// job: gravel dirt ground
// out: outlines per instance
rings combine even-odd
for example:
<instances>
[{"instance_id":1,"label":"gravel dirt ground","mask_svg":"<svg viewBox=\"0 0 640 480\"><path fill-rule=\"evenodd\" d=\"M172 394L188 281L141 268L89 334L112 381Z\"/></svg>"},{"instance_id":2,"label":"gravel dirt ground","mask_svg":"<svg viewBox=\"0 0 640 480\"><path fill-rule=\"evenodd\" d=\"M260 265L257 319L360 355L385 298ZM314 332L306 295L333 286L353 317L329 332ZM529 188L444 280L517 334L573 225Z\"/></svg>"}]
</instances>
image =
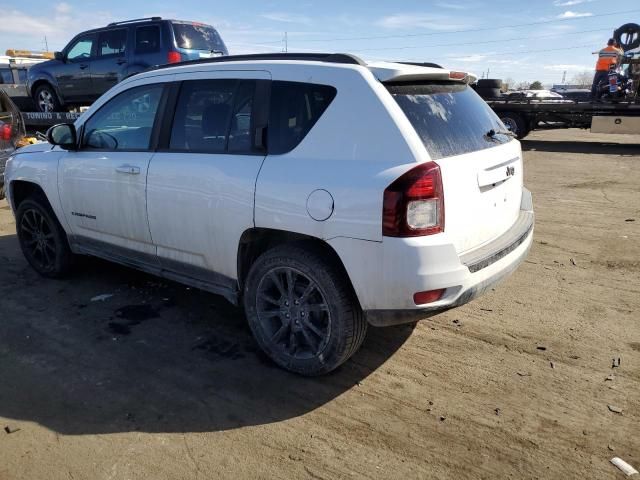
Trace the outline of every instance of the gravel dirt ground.
<instances>
[{"instance_id":1,"label":"gravel dirt ground","mask_svg":"<svg viewBox=\"0 0 640 480\"><path fill-rule=\"evenodd\" d=\"M18 249L12 216L5 201L0 204L0 479L166 479L265 478L606 479L624 478L609 461L615 455L640 468L640 329L640 137L603 136L574 130L532 133L523 143L527 185L533 193L537 217L535 241L528 259L515 274L489 294L465 306L410 326L371 330L360 353L332 375L308 380L277 369L258 352L240 312L218 297L96 260L85 260L68 280L54 281L40 278L29 268ZM114 296L91 302L100 293ZM621 358L620 367L612 368L613 359Z\"/></svg>"}]
</instances>

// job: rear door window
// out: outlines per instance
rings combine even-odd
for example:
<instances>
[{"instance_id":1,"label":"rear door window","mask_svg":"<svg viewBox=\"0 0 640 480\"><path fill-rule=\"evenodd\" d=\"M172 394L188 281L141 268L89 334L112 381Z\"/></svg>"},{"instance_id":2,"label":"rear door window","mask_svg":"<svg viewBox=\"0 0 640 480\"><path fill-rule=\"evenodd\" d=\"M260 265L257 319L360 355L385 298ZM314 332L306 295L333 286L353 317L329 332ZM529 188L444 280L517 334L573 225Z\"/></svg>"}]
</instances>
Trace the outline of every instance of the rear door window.
<instances>
[{"instance_id":1,"label":"rear door window","mask_svg":"<svg viewBox=\"0 0 640 480\"><path fill-rule=\"evenodd\" d=\"M136 28L136 44L135 49L136 53L149 53L158 51L160 48L160 29L158 25L150 25Z\"/></svg>"},{"instance_id":2,"label":"rear door window","mask_svg":"<svg viewBox=\"0 0 640 480\"><path fill-rule=\"evenodd\" d=\"M299 145L325 111L335 97L337 92L335 88L330 86L297 82L274 81L272 84L268 133L268 144L269 154L283 154L289 152Z\"/></svg>"},{"instance_id":3,"label":"rear door window","mask_svg":"<svg viewBox=\"0 0 640 480\"><path fill-rule=\"evenodd\" d=\"M100 33L98 37L98 54L103 57L113 55L123 55L126 49L127 35L127 29L119 29L117 30L105 31Z\"/></svg>"},{"instance_id":4,"label":"rear door window","mask_svg":"<svg viewBox=\"0 0 640 480\"><path fill-rule=\"evenodd\" d=\"M196 80L183 82L176 107L169 146L170 150L186 151L196 153L250 153L252 149L251 134L253 98L255 89L255 80L220 79L218 80Z\"/></svg>"},{"instance_id":5,"label":"rear door window","mask_svg":"<svg viewBox=\"0 0 640 480\"><path fill-rule=\"evenodd\" d=\"M177 48L198 50L215 53L227 54L227 49L217 31L212 27L208 25L193 23L188 23L172 22L172 24Z\"/></svg>"},{"instance_id":6,"label":"rear door window","mask_svg":"<svg viewBox=\"0 0 640 480\"><path fill-rule=\"evenodd\" d=\"M512 137L500 134L489 135L489 131L499 132L507 130L498 117L484 101L468 85L457 82L427 82L419 84L388 84L387 89L403 111L421 139L432 159L436 159L468 153L489 148L511 141Z\"/></svg>"}]
</instances>

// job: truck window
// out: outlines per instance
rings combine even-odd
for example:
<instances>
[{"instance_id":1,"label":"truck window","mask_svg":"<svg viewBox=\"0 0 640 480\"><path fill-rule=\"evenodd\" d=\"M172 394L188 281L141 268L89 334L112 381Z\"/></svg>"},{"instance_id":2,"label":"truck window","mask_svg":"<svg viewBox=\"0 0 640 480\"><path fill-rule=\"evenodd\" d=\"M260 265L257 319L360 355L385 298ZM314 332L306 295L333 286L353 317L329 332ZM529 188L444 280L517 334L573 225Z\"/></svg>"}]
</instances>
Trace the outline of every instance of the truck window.
<instances>
[{"instance_id":1,"label":"truck window","mask_svg":"<svg viewBox=\"0 0 640 480\"><path fill-rule=\"evenodd\" d=\"M158 51L160 48L160 29L158 25L151 25L136 28L136 44L135 49L136 53L149 53Z\"/></svg>"},{"instance_id":2,"label":"truck window","mask_svg":"<svg viewBox=\"0 0 640 480\"><path fill-rule=\"evenodd\" d=\"M81 61L90 58L92 52L94 40L95 37L93 35L89 35L80 38L75 42L69 50L67 54L67 59L70 61Z\"/></svg>"},{"instance_id":3,"label":"truck window","mask_svg":"<svg viewBox=\"0 0 640 480\"><path fill-rule=\"evenodd\" d=\"M127 29L120 29L116 30L106 31L100 33L98 39L98 51L99 56L120 55L125 53L127 38Z\"/></svg>"},{"instance_id":4,"label":"truck window","mask_svg":"<svg viewBox=\"0 0 640 480\"><path fill-rule=\"evenodd\" d=\"M217 31L212 26L201 24L172 22L177 48L199 50L210 52L220 52L226 54L227 49Z\"/></svg>"},{"instance_id":5,"label":"truck window","mask_svg":"<svg viewBox=\"0 0 640 480\"><path fill-rule=\"evenodd\" d=\"M484 101L468 85L457 82L425 82L418 84L388 84L387 89L403 111L421 139L432 159L436 159L468 153L492 147L511 141L513 137L498 134L491 137L487 135L490 130L498 132L507 130L498 117Z\"/></svg>"},{"instance_id":6,"label":"truck window","mask_svg":"<svg viewBox=\"0 0 640 480\"><path fill-rule=\"evenodd\" d=\"M12 84L13 82L13 78L12 74L11 69L7 68L0 68L0 83L3 84Z\"/></svg>"}]
</instances>

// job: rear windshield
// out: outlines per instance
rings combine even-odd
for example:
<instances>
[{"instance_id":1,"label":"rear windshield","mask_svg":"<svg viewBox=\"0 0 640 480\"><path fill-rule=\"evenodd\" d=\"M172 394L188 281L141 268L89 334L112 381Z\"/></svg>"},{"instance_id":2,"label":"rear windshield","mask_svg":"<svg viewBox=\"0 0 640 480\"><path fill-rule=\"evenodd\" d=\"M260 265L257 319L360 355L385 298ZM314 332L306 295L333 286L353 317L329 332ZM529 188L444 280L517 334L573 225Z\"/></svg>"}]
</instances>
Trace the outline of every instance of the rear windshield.
<instances>
[{"instance_id":1,"label":"rear windshield","mask_svg":"<svg viewBox=\"0 0 640 480\"><path fill-rule=\"evenodd\" d=\"M510 141L513 137L496 133L508 130L487 104L468 85L457 82L431 82L419 84L388 84L387 88L406 115L420 137L431 157L435 159L463 154L488 148ZM488 135L492 129L496 135Z\"/></svg>"},{"instance_id":2,"label":"rear windshield","mask_svg":"<svg viewBox=\"0 0 640 480\"><path fill-rule=\"evenodd\" d=\"M227 54L227 49L217 31L212 27L208 25L188 23L175 23L174 21L173 26L177 48L199 50Z\"/></svg>"}]
</instances>

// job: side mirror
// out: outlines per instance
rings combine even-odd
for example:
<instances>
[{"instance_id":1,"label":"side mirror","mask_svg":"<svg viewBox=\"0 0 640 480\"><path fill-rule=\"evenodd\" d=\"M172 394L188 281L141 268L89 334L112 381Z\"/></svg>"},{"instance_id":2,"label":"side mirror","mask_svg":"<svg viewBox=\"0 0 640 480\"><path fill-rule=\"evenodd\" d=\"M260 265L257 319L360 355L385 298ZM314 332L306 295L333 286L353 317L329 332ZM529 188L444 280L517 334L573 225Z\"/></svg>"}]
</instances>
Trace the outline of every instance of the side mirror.
<instances>
[{"instance_id":1,"label":"side mirror","mask_svg":"<svg viewBox=\"0 0 640 480\"><path fill-rule=\"evenodd\" d=\"M59 124L50 128L46 134L48 142L52 144L60 147L66 150L77 150L77 136L75 126L72 124Z\"/></svg>"},{"instance_id":2,"label":"side mirror","mask_svg":"<svg viewBox=\"0 0 640 480\"><path fill-rule=\"evenodd\" d=\"M55 53L54 51L54 58L57 60L61 61L65 61L64 53L56 51Z\"/></svg>"}]
</instances>

